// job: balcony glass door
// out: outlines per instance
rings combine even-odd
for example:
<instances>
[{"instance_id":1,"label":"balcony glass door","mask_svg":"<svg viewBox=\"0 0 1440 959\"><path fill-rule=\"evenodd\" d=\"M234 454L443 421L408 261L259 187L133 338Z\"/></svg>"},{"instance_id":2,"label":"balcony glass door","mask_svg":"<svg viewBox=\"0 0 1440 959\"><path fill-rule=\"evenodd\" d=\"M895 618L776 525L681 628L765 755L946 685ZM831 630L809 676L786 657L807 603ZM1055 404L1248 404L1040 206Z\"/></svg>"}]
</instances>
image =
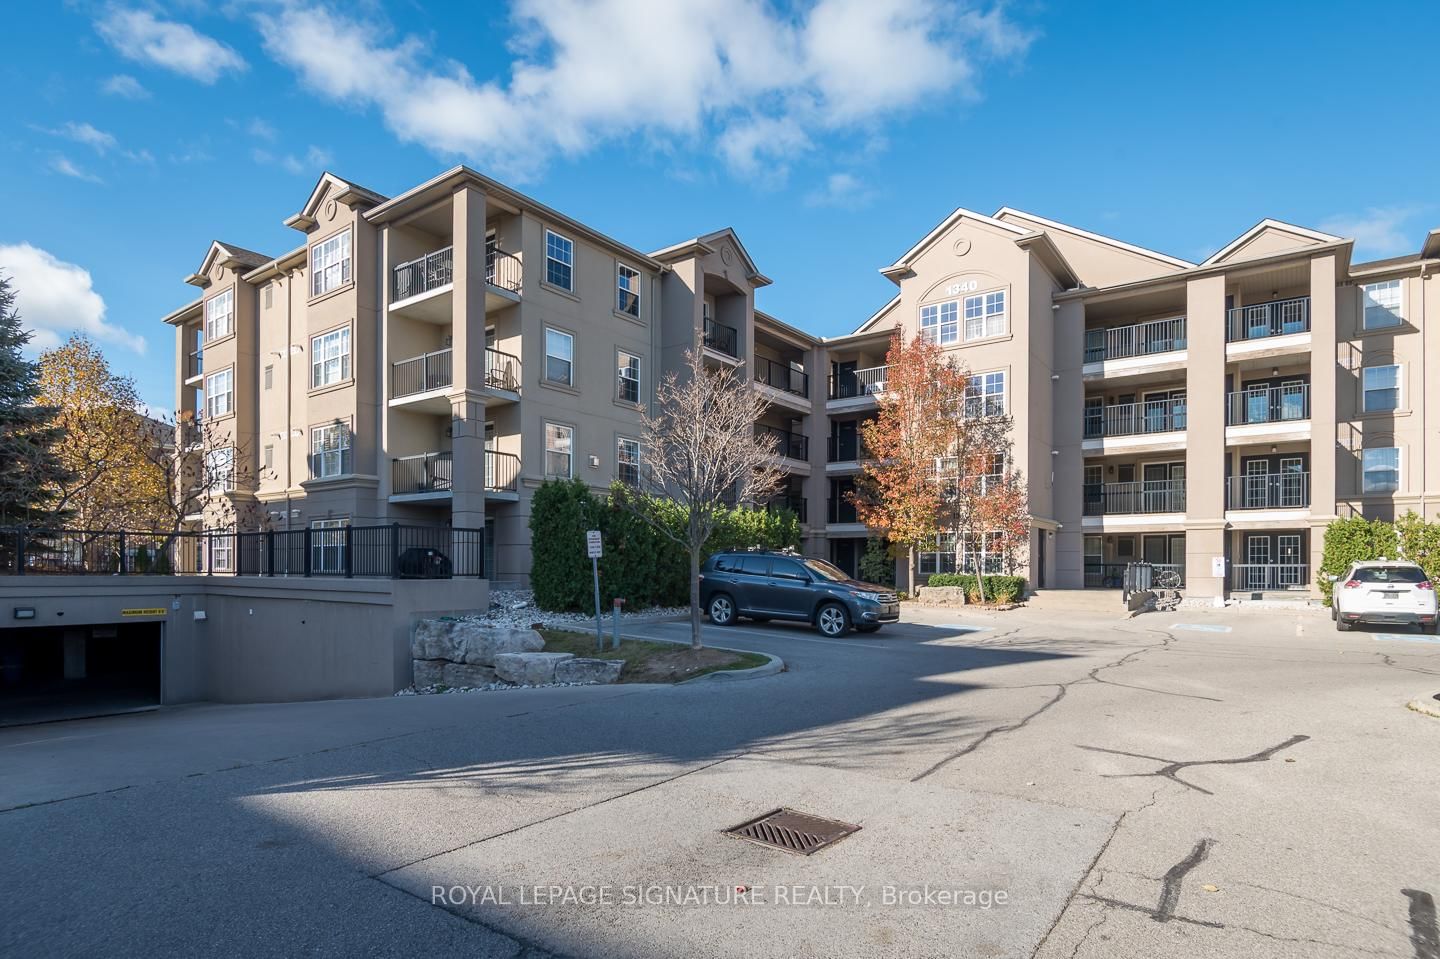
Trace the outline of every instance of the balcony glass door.
<instances>
[{"instance_id":1,"label":"balcony glass door","mask_svg":"<svg viewBox=\"0 0 1440 959\"><path fill-rule=\"evenodd\" d=\"M1278 585L1285 588L1301 585L1302 581L1301 537L1297 534L1279 534L1277 538L1279 567L1277 571Z\"/></svg>"},{"instance_id":2,"label":"balcony glass door","mask_svg":"<svg viewBox=\"0 0 1440 959\"><path fill-rule=\"evenodd\" d=\"M496 489L495 480L495 457L488 455L496 450L496 436L494 423L487 421L485 425L484 443L485 457L485 488L491 490Z\"/></svg>"},{"instance_id":3,"label":"balcony glass door","mask_svg":"<svg viewBox=\"0 0 1440 959\"><path fill-rule=\"evenodd\" d=\"M1245 470L1243 486L1243 493L1245 508L1263 508L1266 504L1266 494L1269 482L1269 463L1265 460L1250 460L1245 465Z\"/></svg>"},{"instance_id":4,"label":"balcony glass door","mask_svg":"<svg viewBox=\"0 0 1440 959\"><path fill-rule=\"evenodd\" d=\"M1266 574L1271 560L1270 537L1266 535L1255 535L1248 538L1246 544L1246 562L1245 589L1262 590L1266 588Z\"/></svg>"},{"instance_id":5,"label":"balcony glass door","mask_svg":"<svg viewBox=\"0 0 1440 959\"><path fill-rule=\"evenodd\" d=\"M1282 507L1299 507L1304 505L1304 480L1305 476L1304 461L1302 457L1282 457L1279 466L1279 501L1276 505Z\"/></svg>"}]
</instances>

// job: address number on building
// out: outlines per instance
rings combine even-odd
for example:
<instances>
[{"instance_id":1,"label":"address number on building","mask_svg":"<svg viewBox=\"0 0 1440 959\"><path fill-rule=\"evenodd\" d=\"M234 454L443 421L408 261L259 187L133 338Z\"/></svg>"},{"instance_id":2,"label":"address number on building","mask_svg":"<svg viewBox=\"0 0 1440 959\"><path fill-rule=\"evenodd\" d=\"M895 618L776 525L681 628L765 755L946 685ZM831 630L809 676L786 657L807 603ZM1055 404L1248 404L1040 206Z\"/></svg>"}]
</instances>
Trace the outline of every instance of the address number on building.
<instances>
[{"instance_id":1,"label":"address number on building","mask_svg":"<svg viewBox=\"0 0 1440 959\"><path fill-rule=\"evenodd\" d=\"M948 285L945 289L945 295L953 296L978 290L978 280L970 280L954 284Z\"/></svg>"}]
</instances>

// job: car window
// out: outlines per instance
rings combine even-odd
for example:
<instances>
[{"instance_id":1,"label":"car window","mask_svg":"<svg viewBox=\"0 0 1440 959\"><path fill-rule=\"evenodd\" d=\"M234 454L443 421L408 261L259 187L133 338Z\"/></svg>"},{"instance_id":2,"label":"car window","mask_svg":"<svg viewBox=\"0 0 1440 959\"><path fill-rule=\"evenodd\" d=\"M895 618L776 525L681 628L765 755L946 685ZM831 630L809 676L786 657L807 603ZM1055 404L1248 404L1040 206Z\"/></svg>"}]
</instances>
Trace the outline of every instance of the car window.
<instances>
[{"instance_id":1,"label":"car window","mask_svg":"<svg viewBox=\"0 0 1440 959\"><path fill-rule=\"evenodd\" d=\"M841 570L829 563L819 559L807 559L803 562L807 569L821 578L835 582L843 582L849 579L848 575Z\"/></svg>"},{"instance_id":2,"label":"car window","mask_svg":"<svg viewBox=\"0 0 1440 959\"><path fill-rule=\"evenodd\" d=\"M740 571L748 574L764 576L769 574L770 561L768 557L758 556L747 556L741 558Z\"/></svg>"},{"instance_id":3,"label":"car window","mask_svg":"<svg viewBox=\"0 0 1440 959\"><path fill-rule=\"evenodd\" d=\"M1409 566L1385 566L1383 567L1365 567L1357 569L1353 577L1357 581L1363 583L1418 583L1426 580L1426 575L1421 569Z\"/></svg>"},{"instance_id":4,"label":"car window","mask_svg":"<svg viewBox=\"0 0 1440 959\"><path fill-rule=\"evenodd\" d=\"M719 556L714 559L713 567L716 572L732 572L738 570L738 561L734 558Z\"/></svg>"},{"instance_id":5,"label":"car window","mask_svg":"<svg viewBox=\"0 0 1440 959\"><path fill-rule=\"evenodd\" d=\"M794 560L776 558L771 560L771 576L805 580L810 579L801 563Z\"/></svg>"}]
</instances>

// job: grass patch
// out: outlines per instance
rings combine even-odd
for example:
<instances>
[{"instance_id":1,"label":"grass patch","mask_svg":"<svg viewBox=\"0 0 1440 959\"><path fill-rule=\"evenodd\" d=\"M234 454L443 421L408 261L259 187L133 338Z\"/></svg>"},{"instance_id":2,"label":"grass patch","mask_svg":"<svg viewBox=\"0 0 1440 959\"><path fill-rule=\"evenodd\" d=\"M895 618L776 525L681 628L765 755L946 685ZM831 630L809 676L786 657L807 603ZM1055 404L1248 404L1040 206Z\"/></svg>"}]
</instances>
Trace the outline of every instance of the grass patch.
<instances>
[{"instance_id":1,"label":"grass patch","mask_svg":"<svg viewBox=\"0 0 1440 959\"><path fill-rule=\"evenodd\" d=\"M605 634L605 650L596 651L594 635L549 629L540 631L546 643L545 652L569 652L580 658L623 659L625 663L619 681L623 683L674 683L715 671L748 669L766 664L769 658L760 654L708 648L697 651L686 645L623 639L618 649L611 649L609 633Z\"/></svg>"}]
</instances>

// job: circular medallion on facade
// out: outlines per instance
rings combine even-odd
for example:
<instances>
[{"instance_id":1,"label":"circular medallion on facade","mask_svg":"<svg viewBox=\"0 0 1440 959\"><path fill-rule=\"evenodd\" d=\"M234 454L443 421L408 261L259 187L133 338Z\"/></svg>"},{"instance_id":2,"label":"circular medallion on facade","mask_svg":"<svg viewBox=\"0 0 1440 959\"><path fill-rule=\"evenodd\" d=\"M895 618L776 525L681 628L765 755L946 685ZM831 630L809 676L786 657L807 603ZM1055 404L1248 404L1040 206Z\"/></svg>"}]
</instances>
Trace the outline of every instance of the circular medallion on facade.
<instances>
[{"instance_id":1,"label":"circular medallion on facade","mask_svg":"<svg viewBox=\"0 0 1440 959\"><path fill-rule=\"evenodd\" d=\"M221 280L224 274L223 266L217 264L212 267L211 274L212 279L216 281Z\"/></svg>"},{"instance_id":2,"label":"circular medallion on facade","mask_svg":"<svg viewBox=\"0 0 1440 959\"><path fill-rule=\"evenodd\" d=\"M327 219L333 219L335 216L337 208L337 202L332 198L326 201L324 208L324 213Z\"/></svg>"},{"instance_id":3,"label":"circular medallion on facade","mask_svg":"<svg viewBox=\"0 0 1440 959\"><path fill-rule=\"evenodd\" d=\"M721 251L721 256L724 263L728 265L732 263L734 254L730 246L728 245L723 245Z\"/></svg>"},{"instance_id":4,"label":"circular medallion on facade","mask_svg":"<svg viewBox=\"0 0 1440 959\"><path fill-rule=\"evenodd\" d=\"M955 242L954 246L954 250L957 256L964 256L971 250L971 241L967 238L962 237Z\"/></svg>"}]
</instances>

